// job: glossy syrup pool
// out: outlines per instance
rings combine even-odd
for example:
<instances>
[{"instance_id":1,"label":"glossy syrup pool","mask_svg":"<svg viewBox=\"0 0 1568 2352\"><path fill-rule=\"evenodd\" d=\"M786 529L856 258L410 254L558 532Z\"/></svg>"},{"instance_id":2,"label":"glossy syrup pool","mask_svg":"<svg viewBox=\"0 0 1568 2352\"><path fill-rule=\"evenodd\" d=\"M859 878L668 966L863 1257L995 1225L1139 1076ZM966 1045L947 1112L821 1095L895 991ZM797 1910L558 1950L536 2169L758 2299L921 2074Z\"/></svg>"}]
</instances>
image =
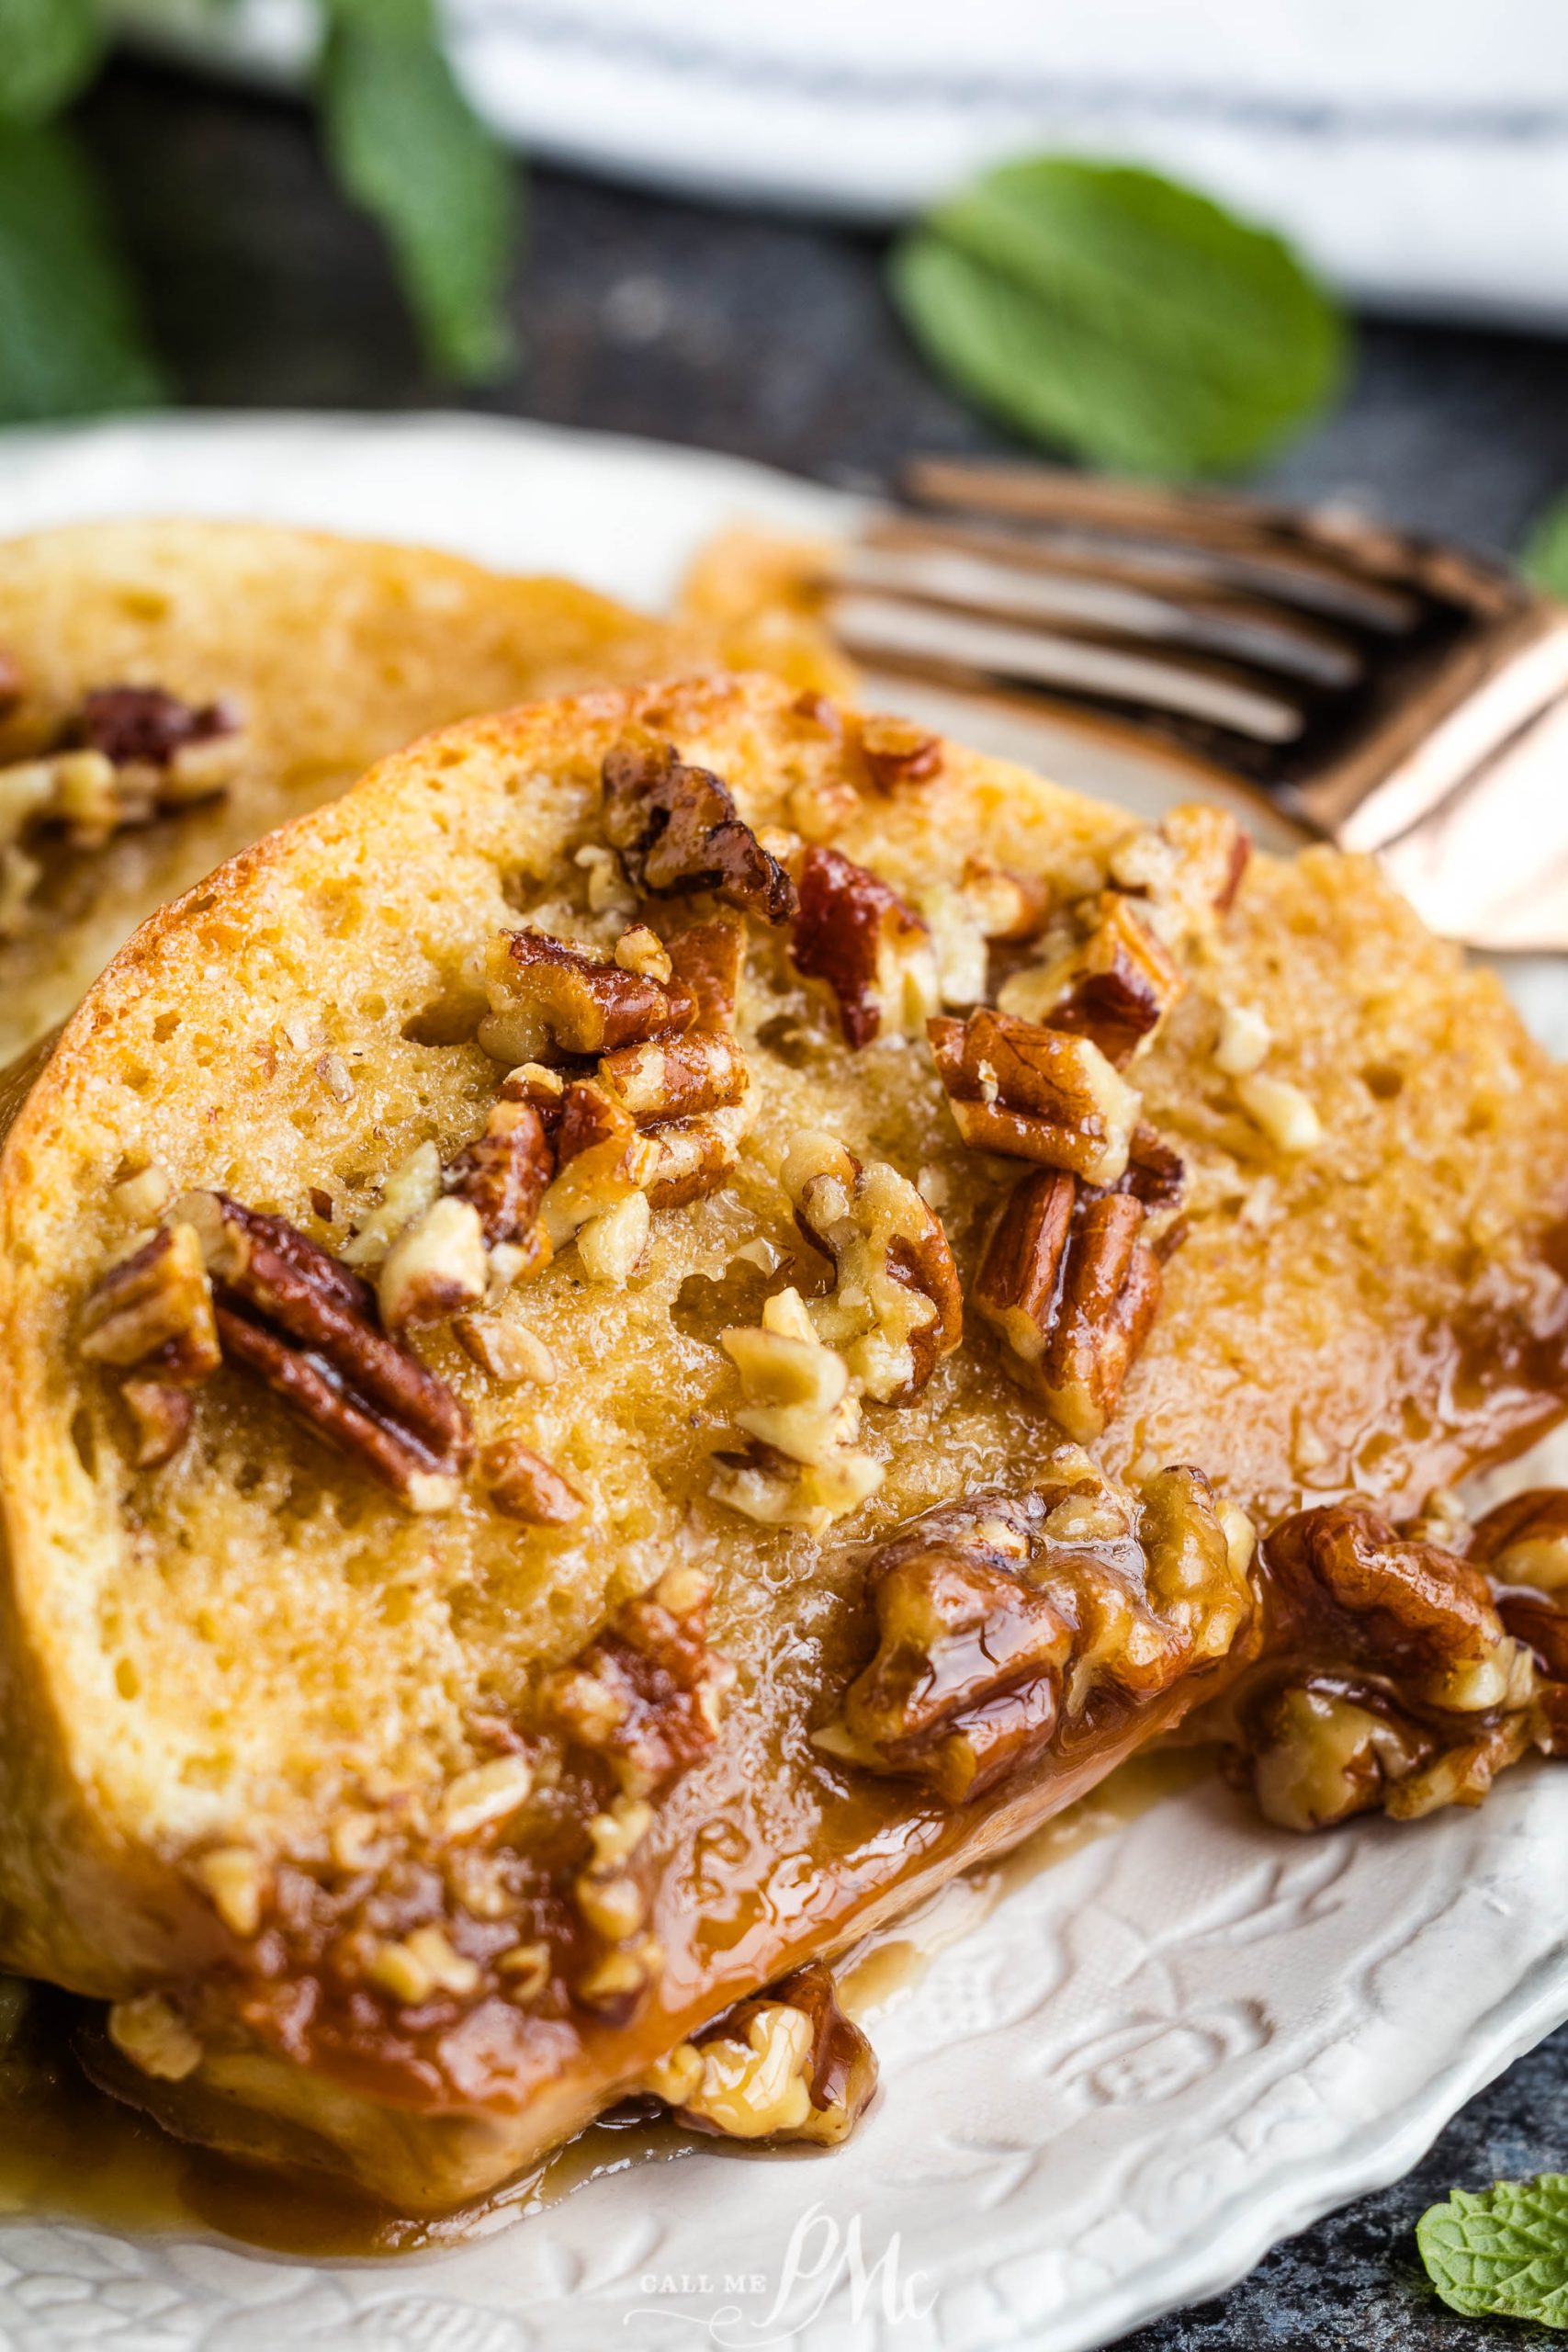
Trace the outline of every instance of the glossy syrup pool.
<instances>
[{"instance_id":1,"label":"glossy syrup pool","mask_svg":"<svg viewBox=\"0 0 1568 2352\"><path fill-rule=\"evenodd\" d=\"M714 2143L630 2107L592 2125L535 2172L508 2183L484 2200L441 2218L400 2216L321 2174L295 2176L250 2166L176 2139L89 2081L71 2052L72 2004L63 1996L0 1978L0 2215L82 2220L121 2232L210 2233L305 2259L363 2258L456 2244L546 2209L592 2180L634 2165L711 2151ZM1127 1823L1213 1770L1203 1751L1174 1749L1135 1757L1011 1852L954 1879L911 1916L872 1939L838 1968L840 1999L856 2020L874 2028L877 2012L909 1992L940 1952L981 1924L1010 1889Z\"/></svg>"}]
</instances>

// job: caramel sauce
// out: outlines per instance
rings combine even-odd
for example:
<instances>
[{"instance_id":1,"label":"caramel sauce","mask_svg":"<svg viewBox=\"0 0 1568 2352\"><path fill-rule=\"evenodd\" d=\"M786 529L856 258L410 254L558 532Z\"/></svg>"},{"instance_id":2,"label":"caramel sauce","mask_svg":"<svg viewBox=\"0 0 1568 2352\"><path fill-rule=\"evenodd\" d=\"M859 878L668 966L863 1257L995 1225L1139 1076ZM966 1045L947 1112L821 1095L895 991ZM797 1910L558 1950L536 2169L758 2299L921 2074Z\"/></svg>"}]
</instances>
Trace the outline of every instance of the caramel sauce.
<instances>
[{"instance_id":1,"label":"caramel sauce","mask_svg":"<svg viewBox=\"0 0 1568 2352\"><path fill-rule=\"evenodd\" d=\"M591 2126L538 2168L452 2214L415 2218L395 2214L330 2176L265 2170L183 2142L93 2084L72 2054L75 2003L44 1987L32 1987L7 2040L4 1979L0 1981L0 2213L82 2221L125 2232L210 2233L307 2260L365 2258L458 2244L547 2209L583 2186L641 2164L670 2161L715 2145L662 2117L651 2119L633 2103ZM1137 1755L1011 1851L957 1876L902 1921L867 1939L839 1971L844 2008L862 2024L912 1988L941 1952L985 1921L1008 1892L1102 1837L1109 1836L1213 1769L1204 1751L1173 1749Z\"/></svg>"}]
</instances>

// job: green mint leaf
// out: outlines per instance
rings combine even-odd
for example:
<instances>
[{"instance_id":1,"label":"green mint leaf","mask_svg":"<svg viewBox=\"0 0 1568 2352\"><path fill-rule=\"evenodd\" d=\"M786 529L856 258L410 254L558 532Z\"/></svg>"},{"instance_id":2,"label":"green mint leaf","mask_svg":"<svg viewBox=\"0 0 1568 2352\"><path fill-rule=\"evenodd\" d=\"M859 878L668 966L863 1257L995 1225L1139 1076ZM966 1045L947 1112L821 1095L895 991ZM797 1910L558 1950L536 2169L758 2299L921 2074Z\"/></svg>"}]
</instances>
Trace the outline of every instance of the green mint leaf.
<instances>
[{"instance_id":1,"label":"green mint leaf","mask_svg":"<svg viewBox=\"0 0 1568 2352\"><path fill-rule=\"evenodd\" d=\"M0 121L39 122L62 107L85 84L97 65L103 48L103 29L97 0L0 0Z\"/></svg>"},{"instance_id":2,"label":"green mint leaf","mask_svg":"<svg viewBox=\"0 0 1568 2352\"><path fill-rule=\"evenodd\" d=\"M1531 580L1561 597L1568 600L1568 498L1559 500L1540 517L1531 531L1519 560L1521 568Z\"/></svg>"},{"instance_id":3,"label":"green mint leaf","mask_svg":"<svg viewBox=\"0 0 1568 2352\"><path fill-rule=\"evenodd\" d=\"M516 193L510 162L467 107L439 44L427 0L333 0L320 74L327 141L337 174L350 195L377 220L388 239L431 359L444 372L462 381L487 381L505 368L513 350L503 305L514 245Z\"/></svg>"},{"instance_id":4,"label":"green mint leaf","mask_svg":"<svg viewBox=\"0 0 1568 2352\"><path fill-rule=\"evenodd\" d=\"M1144 169L1046 157L999 167L936 209L903 240L893 257L893 291L918 342L955 384L1025 435L1107 464L1159 474L1233 469L1256 460L1328 404L1343 379L1348 335L1337 307L1280 238L1227 213L1203 196Z\"/></svg>"},{"instance_id":5,"label":"green mint leaf","mask_svg":"<svg viewBox=\"0 0 1568 2352\"><path fill-rule=\"evenodd\" d=\"M141 337L135 304L109 236L94 186L70 135L54 126L0 125L0 422L30 421L154 404L164 396L164 379Z\"/></svg>"},{"instance_id":6,"label":"green mint leaf","mask_svg":"<svg viewBox=\"0 0 1568 2352\"><path fill-rule=\"evenodd\" d=\"M1453 2190L1448 2202L1431 2207L1417 2223L1417 2244L1427 2272L1442 2301L1465 2316L1523 2318L1554 2329L1568 2329L1568 2175L1544 2175L1522 2183L1503 2182L1480 2194Z\"/></svg>"}]
</instances>

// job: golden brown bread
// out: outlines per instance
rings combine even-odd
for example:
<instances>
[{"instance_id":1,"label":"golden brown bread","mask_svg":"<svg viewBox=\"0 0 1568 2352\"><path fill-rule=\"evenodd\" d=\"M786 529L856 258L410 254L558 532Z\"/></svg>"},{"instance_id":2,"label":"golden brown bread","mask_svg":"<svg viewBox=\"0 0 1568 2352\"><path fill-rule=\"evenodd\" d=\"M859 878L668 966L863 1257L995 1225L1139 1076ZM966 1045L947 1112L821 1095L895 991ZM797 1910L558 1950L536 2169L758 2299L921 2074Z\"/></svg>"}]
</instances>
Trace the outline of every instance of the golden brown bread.
<instances>
[{"instance_id":1,"label":"golden brown bread","mask_svg":"<svg viewBox=\"0 0 1568 2352\"><path fill-rule=\"evenodd\" d=\"M605 693L471 722L388 761L350 796L266 839L144 926L73 1018L0 1160L0 1454L8 1546L0 1746L0 1962L119 2004L119 2047L205 2132L219 2093L286 2120L293 2144L413 2205L450 2202L503 2175L635 2084L702 2023L1025 1829L1245 1665L1257 1622L1239 1521L1361 1479L1414 1497L1559 1414L1564 1314L1556 1229L1568 1204L1568 1089L1485 976L1427 936L1369 867L1325 853L1246 868L1201 820L1157 836L1021 772L751 678ZM1119 1400L1098 1351L1123 1290L1065 1364L1001 1362L1027 1327L974 1312L975 1274L1022 1161L966 1145L924 1042L924 1001L939 945L953 1021L981 988L1055 1016L1056 1061L1095 1101L1070 1135L982 1053L974 1102L1077 1159L1068 1245L1164 1257ZM418 1320L421 1286L463 1275L460 1253L404 1243L427 1211L474 1239L478 1137L512 1181L530 1165L537 1120L555 1257L460 1319ZM116 1329L110 1262L191 1187L209 1197L175 1212L213 1284L224 1369L189 1385ZM471 1446L420 1388L391 1459L321 1419L329 1374L362 1400L430 1377L471 1421ZM139 1470L128 1391L148 1374L190 1407L167 1458ZM708 1190L670 1176L674 1142L734 1112ZM1118 936L1143 908L1142 975L1092 961L1102 910ZM1105 1408L1109 1485L1059 1424ZM718 965L737 925L745 956L731 1039ZM729 786L744 825L664 753L666 742ZM315 1377L314 1433L266 1385ZM310 1274L305 1306L280 1305L277 1250ZM360 1255L378 1300L306 1246ZM617 949L581 968L537 935Z\"/></svg>"},{"instance_id":2,"label":"golden brown bread","mask_svg":"<svg viewBox=\"0 0 1568 2352\"><path fill-rule=\"evenodd\" d=\"M563 579L505 577L444 553L270 526L178 519L67 526L0 543L0 768L38 752L94 689L128 684L164 688L196 707L230 697L244 724L227 790L79 847L56 825L27 843L44 869L22 920L0 933L0 1063L61 1020L137 922L250 840L342 791L377 759L438 724L532 697L737 659L774 669L798 684L839 684L846 673L808 620L770 601L767 579L723 582L688 621L655 621ZM5 680L13 668L21 695L8 708Z\"/></svg>"}]
</instances>

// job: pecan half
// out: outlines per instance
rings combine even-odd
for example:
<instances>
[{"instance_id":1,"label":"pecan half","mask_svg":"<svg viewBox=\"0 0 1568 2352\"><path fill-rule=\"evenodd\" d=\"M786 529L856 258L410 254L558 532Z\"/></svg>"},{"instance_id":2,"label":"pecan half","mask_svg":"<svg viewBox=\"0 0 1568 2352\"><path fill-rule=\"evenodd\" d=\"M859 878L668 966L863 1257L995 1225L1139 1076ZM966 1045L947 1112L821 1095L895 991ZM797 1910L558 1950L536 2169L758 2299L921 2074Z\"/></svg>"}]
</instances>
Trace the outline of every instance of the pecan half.
<instances>
[{"instance_id":1,"label":"pecan half","mask_svg":"<svg viewBox=\"0 0 1568 2352\"><path fill-rule=\"evenodd\" d=\"M1438 1544L1397 1530L1370 1504L1357 1498L1295 1515L1272 1532L1264 1549L1265 1583L1273 1617L1271 1645L1289 1664L1264 1668L1236 1708L1233 1770L1248 1782L1269 1819L1296 1829L1316 1827L1378 1805L1398 1817L1416 1817L1449 1803L1481 1803L1496 1772L1535 1746L1558 1754L1568 1742L1568 1694L1560 1683L1540 1683L1535 1659L1556 1670L1551 1642L1537 1642L1533 1626L1514 1625L1477 1567Z\"/></svg>"},{"instance_id":2,"label":"pecan half","mask_svg":"<svg viewBox=\"0 0 1568 2352\"><path fill-rule=\"evenodd\" d=\"M495 936L486 956L486 989L492 1011L479 1030L479 1044L496 1059L514 1064L546 1060L553 1055L596 1055L654 1037L676 1035L690 1026L696 1008L691 994L540 932L525 929Z\"/></svg>"},{"instance_id":3,"label":"pecan half","mask_svg":"<svg viewBox=\"0 0 1568 2352\"><path fill-rule=\"evenodd\" d=\"M740 819L732 796L720 779L707 771L682 763L672 745L651 740L627 740L612 749L603 763L604 831L620 854L636 888L655 897L710 891L741 911L776 927L790 922L795 910L795 890L785 870L761 845L753 831Z\"/></svg>"},{"instance_id":4,"label":"pecan half","mask_svg":"<svg viewBox=\"0 0 1568 2352\"><path fill-rule=\"evenodd\" d=\"M976 1798L1042 1752L1056 1727L1075 1627L1056 1601L1021 1580L1019 1530L1006 1506L994 1501L981 1513L942 1513L923 1529L919 1521L871 1556L865 1576L879 1631L876 1655L845 1694L841 1724L817 1735L817 1744L830 1754L925 1782L950 1804Z\"/></svg>"},{"instance_id":5,"label":"pecan half","mask_svg":"<svg viewBox=\"0 0 1568 2352\"><path fill-rule=\"evenodd\" d=\"M1121 1193L1079 1198L1073 1178L1041 1169L1018 1183L998 1217L972 1287L971 1303L1003 1341L1005 1363L1069 1435L1083 1442L1102 1433L1114 1413L1128 1370L1146 1340L1158 1308L1162 1282L1158 1261L1141 1236L1146 1212L1135 1196Z\"/></svg>"},{"instance_id":6,"label":"pecan half","mask_svg":"<svg viewBox=\"0 0 1568 2352\"><path fill-rule=\"evenodd\" d=\"M804 852L799 882L799 908L791 939L791 957L802 976L825 982L836 999L846 1042L858 1050L886 1030L897 1035L917 1030L941 1001L929 930L890 887L867 869L829 848L814 844Z\"/></svg>"},{"instance_id":7,"label":"pecan half","mask_svg":"<svg viewBox=\"0 0 1568 2352\"><path fill-rule=\"evenodd\" d=\"M723 1700L735 1677L732 1665L705 1644L708 1582L695 1568L668 1570L652 1590L621 1605L605 1632L590 1644L574 1664L548 1677L543 1697L547 1711L574 1743L604 1759L627 1795L649 1797L708 1751L716 1737Z\"/></svg>"},{"instance_id":8,"label":"pecan half","mask_svg":"<svg viewBox=\"0 0 1568 2352\"><path fill-rule=\"evenodd\" d=\"M254 1373L329 1445L358 1461L412 1510L428 1512L451 1508L473 1453L473 1439L464 1409L446 1384L377 1327L374 1295L363 1279L279 1216L248 1209L220 1192L196 1192L182 1196L175 1216L197 1229L213 1288L218 1332L224 1357Z\"/></svg>"},{"instance_id":9,"label":"pecan half","mask_svg":"<svg viewBox=\"0 0 1568 2352\"><path fill-rule=\"evenodd\" d=\"M822 1341L840 1351L867 1394L884 1403L907 1401L926 1385L940 1361L961 1345L962 1290L943 1227L913 1184L885 1161L863 1165L831 1136L809 1130L790 1145L780 1172L804 1237L834 1261L837 1278L832 1293L808 1306L812 1323Z\"/></svg>"},{"instance_id":10,"label":"pecan half","mask_svg":"<svg viewBox=\"0 0 1568 2352\"><path fill-rule=\"evenodd\" d=\"M878 2067L870 2042L840 2007L830 1971L815 1961L743 2003L690 2041L682 2042L651 2071L643 2087L674 2108L679 2120L696 2130L742 2141L837 2145L848 2137L874 2093Z\"/></svg>"},{"instance_id":11,"label":"pecan half","mask_svg":"<svg viewBox=\"0 0 1568 2352\"><path fill-rule=\"evenodd\" d=\"M962 1021L942 1015L927 1023L932 1052L960 1136L972 1147L1072 1171L1096 1186L1116 1184L1127 1168L1131 1139L1138 1120L1139 1098L1089 1038L1061 1032L982 1007Z\"/></svg>"}]
</instances>

